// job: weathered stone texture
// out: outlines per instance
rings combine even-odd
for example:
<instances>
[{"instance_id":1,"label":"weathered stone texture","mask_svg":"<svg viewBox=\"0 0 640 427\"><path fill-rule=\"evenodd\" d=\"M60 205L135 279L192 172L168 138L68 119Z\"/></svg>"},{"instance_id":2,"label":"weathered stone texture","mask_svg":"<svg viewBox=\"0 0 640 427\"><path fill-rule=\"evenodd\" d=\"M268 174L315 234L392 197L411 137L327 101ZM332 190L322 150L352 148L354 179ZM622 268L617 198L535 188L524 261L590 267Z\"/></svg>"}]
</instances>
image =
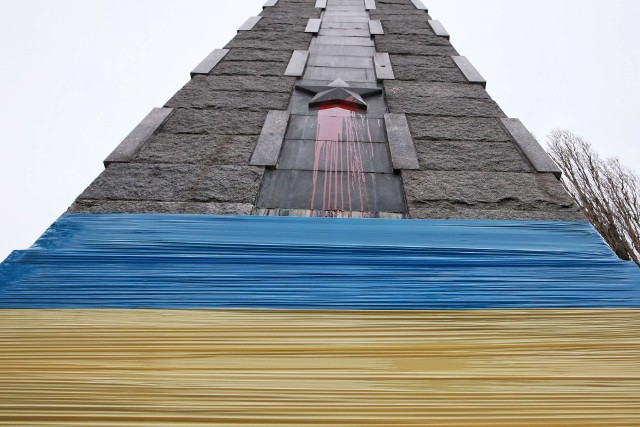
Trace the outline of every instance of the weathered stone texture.
<instances>
[{"instance_id":1,"label":"weathered stone texture","mask_svg":"<svg viewBox=\"0 0 640 427\"><path fill-rule=\"evenodd\" d=\"M236 165L241 166L248 165L252 150L259 136L255 135L179 135L168 133L159 133L153 137L134 161L146 163L217 165Z\"/></svg>"},{"instance_id":2,"label":"weathered stone texture","mask_svg":"<svg viewBox=\"0 0 640 427\"><path fill-rule=\"evenodd\" d=\"M270 50L266 50L255 48L234 48L229 51L225 58L226 61L248 61L255 62L268 61L283 62L288 63L290 59L293 49Z\"/></svg>"},{"instance_id":3,"label":"weathered stone texture","mask_svg":"<svg viewBox=\"0 0 640 427\"><path fill-rule=\"evenodd\" d=\"M474 209L504 211L561 211L573 214L579 211L577 205L566 193L558 191L558 182L552 174L515 173L505 172L499 173L471 171L402 171L408 205L413 208L423 208L448 212L454 212L463 208L469 210Z\"/></svg>"},{"instance_id":4,"label":"weathered stone texture","mask_svg":"<svg viewBox=\"0 0 640 427\"><path fill-rule=\"evenodd\" d=\"M186 202L249 203L254 203L263 172L262 168L243 166L215 166L131 163L133 164L114 164L109 167L80 195L79 199L96 200Z\"/></svg>"},{"instance_id":5,"label":"weathered stone texture","mask_svg":"<svg viewBox=\"0 0 640 427\"><path fill-rule=\"evenodd\" d=\"M416 140L415 144L420 165L424 170L459 171L513 172L529 173L533 171L529 164L513 144L509 142L448 141L432 141Z\"/></svg>"},{"instance_id":6,"label":"weathered stone texture","mask_svg":"<svg viewBox=\"0 0 640 427\"><path fill-rule=\"evenodd\" d=\"M286 109L290 95L289 93L267 92L217 91L208 91L193 89L178 92L166 105L175 108L200 108L223 109L243 109L249 111L261 111L271 109Z\"/></svg>"},{"instance_id":7,"label":"weathered stone texture","mask_svg":"<svg viewBox=\"0 0 640 427\"><path fill-rule=\"evenodd\" d=\"M224 47L228 49L237 48L252 48L270 50L306 50L311 41L312 35L303 32L301 33L286 31L247 31L241 32L230 42Z\"/></svg>"},{"instance_id":8,"label":"weathered stone texture","mask_svg":"<svg viewBox=\"0 0 640 427\"><path fill-rule=\"evenodd\" d=\"M414 139L438 140L461 141L480 141L503 142L509 142L510 139L497 118L440 117L408 115L408 119L411 131Z\"/></svg>"},{"instance_id":9,"label":"weathered stone texture","mask_svg":"<svg viewBox=\"0 0 640 427\"><path fill-rule=\"evenodd\" d=\"M234 76L204 75L198 75L191 79L176 95L179 95L183 92L191 92L194 97L199 93L217 91L238 91L261 92L279 92L290 93L295 83L296 79L292 77Z\"/></svg>"},{"instance_id":10,"label":"weathered stone texture","mask_svg":"<svg viewBox=\"0 0 640 427\"><path fill-rule=\"evenodd\" d=\"M466 83L468 82L464 75L455 64L451 58L447 56L429 56L407 55L390 55L391 62L393 67L396 80L403 81L437 82Z\"/></svg>"},{"instance_id":11,"label":"weathered stone texture","mask_svg":"<svg viewBox=\"0 0 640 427\"><path fill-rule=\"evenodd\" d=\"M91 200L77 199L68 210L67 213L147 213L170 214L197 214L220 215L250 215L255 205L244 203L211 203L189 202L171 202L149 201Z\"/></svg>"},{"instance_id":12,"label":"weathered stone texture","mask_svg":"<svg viewBox=\"0 0 640 427\"><path fill-rule=\"evenodd\" d=\"M459 54L457 52L453 47L442 44L430 44L408 43L397 40L382 40L376 40L376 46L378 51L385 52L392 54L414 55L435 56L454 56ZM417 35L413 37L423 37L425 36ZM376 36L377 39L380 36Z\"/></svg>"},{"instance_id":13,"label":"weathered stone texture","mask_svg":"<svg viewBox=\"0 0 640 427\"><path fill-rule=\"evenodd\" d=\"M453 206L447 209L439 208L428 208L409 206L409 212L411 219L431 219L454 220L499 220L522 221L587 221L582 213L578 211L535 211L494 209L490 210L476 209L469 209L465 207Z\"/></svg>"},{"instance_id":14,"label":"weathered stone texture","mask_svg":"<svg viewBox=\"0 0 640 427\"><path fill-rule=\"evenodd\" d=\"M177 109L165 124L162 129L163 133L186 134L234 135L258 135L260 132L268 111L258 112L239 110L218 110L196 109Z\"/></svg>"},{"instance_id":15,"label":"weathered stone texture","mask_svg":"<svg viewBox=\"0 0 640 427\"><path fill-rule=\"evenodd\" d=\"M286 62L262 61L223 61L215 67L211 73L213 75L247 76L282 76L286 68Z\"/></svg>"}]
</instances>

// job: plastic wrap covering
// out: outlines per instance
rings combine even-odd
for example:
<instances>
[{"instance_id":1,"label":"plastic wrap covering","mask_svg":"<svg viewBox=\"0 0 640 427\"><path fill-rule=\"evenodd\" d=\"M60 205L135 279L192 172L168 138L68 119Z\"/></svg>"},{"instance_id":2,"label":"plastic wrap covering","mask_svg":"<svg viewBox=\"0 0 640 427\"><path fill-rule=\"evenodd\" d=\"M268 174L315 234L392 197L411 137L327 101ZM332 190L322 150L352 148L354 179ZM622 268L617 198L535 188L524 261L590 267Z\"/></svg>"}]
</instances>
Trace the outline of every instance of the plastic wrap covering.
<instances>
[{"instance_id":1,"label":"plastic wrap covering","mask_svg":"<svg viewBox=\"0 0 640 427\"><path fill-rule=\"evenodd\" d=\"M247 427L266 426L342 427L425 426L578 427L639 426L640 414L640 311L590 310L565 311L545 310L507 311L352 312L159 310L0 310L0 426L114 427L201 426Z\"/></svg>"},{"instance_id":2,"label":"plastic wrap covering","mask_svg":"<svg viewBox=\"0 0 640 427\"><path fill-rule=\"evenodd\" d=\"M640 308L640 270L633 264L619 261L587 223L492 221L406 221L265 217L231 217L175 215L65 215L49 229L31 249L13 253L1 267L0 308L259 308L282 309L463 309L534 308Z\"/></svg>"}]
</instances>

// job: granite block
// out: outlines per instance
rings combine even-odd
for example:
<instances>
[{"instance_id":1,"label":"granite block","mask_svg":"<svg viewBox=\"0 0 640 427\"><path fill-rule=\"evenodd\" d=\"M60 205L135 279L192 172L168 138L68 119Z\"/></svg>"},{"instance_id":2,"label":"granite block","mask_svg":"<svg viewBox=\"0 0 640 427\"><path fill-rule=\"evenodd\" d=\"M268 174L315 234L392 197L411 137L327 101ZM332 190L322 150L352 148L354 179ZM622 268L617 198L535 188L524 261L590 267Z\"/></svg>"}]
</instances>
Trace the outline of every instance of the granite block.
<instances>
[{"instance_id":1,"label":"granite block","mask_svg":"<svg viewBox=\"0 0 640 427\"><path fill-rule=\"evenodd\" d=\"M375 53L375 47L357 46L326 45L314 45L316 46L311 46L309 50L313 54L321 55L342 56L351 56L362 57L362 56L371 58Z\"/></svg>"},{"instance_id":2,"label":"granite block","mask_svg":"<svg viewBox=\"0 0 640 427\"><path fill-rule=\"evenodd\" d=\"M328 22L323 22L321 29L342 29L347 30L354 29L364 30L368 29L368 23L361 22L359 23L350 23Z\"/></svg>"},{"instance_id":3,"label":"granite block","mask_svg":"<svg viewBox=\"0 0 640 427\"><path fill-rule=\"evenodd\" d=\"M374 43L371 38L357 37L326 36L320 36L313 40L312 44L325 45L353 46L366 46L373 47Z\"/></svg>"},{"instance_id":4,"label":"granite block","mask_svg":"<svg viewBox=\"0 0 640 427\"><path fill-rule=\"evenodd\" d=\"M177 95L184 91L199 92L224 91L272 92L281 93L290 93L295 83L296 79L292 77L276 77L254 76L199 75L186 84Z\"/></svg>"},{"instance_id":5,"label":"granite block","mask_svg":"<svg viewBox=\"0 0 640 427\"><path fill-rule=\"evenodd\" d=\"M168 119L162 128L162 132L178 134L221 135L259 135L267 114L267 110L259 112L236 110L183 109L176 110L172 116Z\"/></svg>"},{"instance_id":6,"label":"granite block","mask_svg":"<svg viewBox=\"0 0 640 427\"><path fill-rule=\"evenodd\" d=\"M385 33L384 32L381 21L379 20L370 20L369 23L369 31L371 35L382 35Z\"/></svg>"},{"instance_id":7,"label":"granite block","mask_svg":"<svg viewBox=\"0 0 640 427\"><path fill-rule=\"evenodd\" d=\"M199 74L209 74L220 61L226 56L229 51L228 49L215 49L190 73L192 77Z\"/></svg>"},{"instance_id":8,"label":"granite block","mask_svg":"<svg viewBox=\"0 0 640 427\"><path fill-rule=\"evenodd\" d=\"M441 22L437 20L429 20L428 22L431 27L436 35L442 37L449 39L450 35L446 30Z\"/></svg>"},{"instance_id":9,"label":"granite block","mask_svg":"<svg viewBox=\"0 0 640 427\"><path fill-rule=\"evenodd\" d=\"M303 76L309 56L309 51L295 50L292 55L290 61L284 74L286 76L292 76L299 77Z\"/></svg>"},{"instance_id":10,"label":"granite block","mask_svg":"<svg viewBox=\"0 0 640 427\"><path fill-rule=\"evenodd\" d=\"M173 108L154 108L142 121L111 153L104 161L105 166L115 163L130 162L143 147L149 139L162 125L173 112Z\"/></svg>"},{"instance_id":11,"label":"granite block","mask_svg":"<svg viewBox=\"0 0 640 427\"><path fill-rule=\"evenodd\" d=\"M332 141L298 140L286 140L282 148L278 162L277 169L313 170L328 171L389 173L392 172L387 145L383 143L367 143Z\"/></svg>"},{"instance_id":12,"label":"granite block","mask_svg":"<svg viewBox=\"0 0 640 427\"><path fill-rule=\"evenodd\" d=\"M311 40L311 34L290 32L260 31L253 31L240 33L224 47L228 49L237 48L251 48L269 50L303 50L307 49Z\"/></svg>"},{"instance_id":13,"label":"granite block","mask_svg":"<svg viewBox=\"0 0 640 427\"><path fill-rule=\"evenodd\" d=\"M390 55L390 59L394 69L396 80L425 82L469 83L464 75L455 65L452 59L447 56L427 56L405 55Z\"/></svg>"},{"instance_id":14,"label":"granite block","mask_svg":"<svg viewBox=\"0 0 640 427\"><path fill-rule=\"evenodd\" d=\"M248 164L254 147L258 139L258 135L199 135L160 133L153 136L136 157L134 162L147 163L214 165L236 165L243 166Z\"/></svg>"},{"instance_id":15,"label":"granite block","mask_svg":"<svg viewBox=\"0 0 640 427\"><path fill-rule=\"evenodd\" d=\"M368 119L363 116L360 116L353 120L356 129L343 136L342 140L350 140L360 142L387 142L385 127L383 119ZM291 115L289 126L285 139L298 140L316 140L317 136L317 116L311 116Z\"/></svg>"},{"instance_id":16,"label":"granite block","mask_svg":"<svg viewBox=\"0 0 640 427\"><path fill-rule=\"evenodd\" d=\"M376 76L377 80L391 80L395 79L393 69L389 57L389 53L376 53L374 56L374 63Z\"/></svg>"},{"instance_id":17,"label":"granite block","mask_svg":"<svg viewBox=\"0 0 640 427\"><path fill-rule=\"evenodd\" d=\"M427 11L428 11L428 9L421 0L412 0L412 2L416 9Z\"/></svg>"},{"instance_id":18,"label":"granite block","mask_svg":"<svg viewBox=\"0 0 640 427\"><path fill-rule=\"evenodd\" d=\"M238 61L261 62L283 62L287 63L289 62L292 50L287 49L279 50L267 50L251 48L236 48L228 50L229 52L225 58L225 61Z\"/></svg>"},{"instance_id":19,"label":"granite block","mask_svg":"<svg viewBox=\"0 0 640 427\"><path fill-rule=\"evenodd\" d=\"M402 41L395 39L385 39L393 36L383 35L385 36L376 36L376 46L379 51L386 52L390 54L411 55L436 56L454 56L458 54L453 47L449 45L426 44L411 42L413 43L406 43L406 40ZM431 36L419 35L411 37L429 37ZM438 40L447 41L444 38L436 37Z\"/></svg>"},{"instance_id":20,"label":"granite block","mask_svg":"<svg viewBox=\"0 0 640 427\"><path fill-rule=\"evenodd\" d=\"M476 85L440 82L421 82L399 81L387 81L384 84L389 99L398 99L415 97L418 98L443 98L459 98L482 99L490 99L488 93L482 88Z\"/></svg>"},{"instance_id":21,"label":"granite block","mask_svg":"<svg viewBox=\"0 0 640 427\"><path fill-rule=\"evenodd\" d=\"M245 21L245 23L237 30L240 31L248 31L252 30L255 25L263 18L259 16L254 16L249 18Z\"/></svg>"},{"instance_id":22,"label":"granite block","mask_svg":"<svg viewBox=\"0 0 640 427\"><path fill-rule=\"evenodd\" d=\"M308 209L354 211L389 212L404 212L406 208L402 188L402 183L398 175L392 174L359 173L355 175L349 172L340 172L330 173L322 171L274 170L266 170L256 207L270 209L278 208L285 209Z\"/></svg>"},{"instance_id":23,"label":"granite block","mask_svg":"<svg viewBox=\"0 0 640 427\"><path fill-rule=\"evenodd\" d=\"M388 99L389 111L398 113L402 112L407 114L429 116L470 117L493 117L502 118L506 116L495 102L491 99L456 98L448 97L426 97L403 95Z\"/></svg>"},{"instance_id":24,"label":"granite block","mask_svg":"<svg viewBox=\"0 0 640 427\"><path fill-rule=\"evenodd\" d=\"M260 61L231 61L225 60L220 63L212 72L213 75L246 76L283 76L288 64L284 62Z\"/></svg>"},{"instance_id":25,"label":"granite block","mask_svg":"<svg viewBox=\"0 0 640 427\"><path fill-rule=\"evenodd\" d=\"M385 114L385 120L391 158L394 170L409 169L415 170L420 168L417 157L413 141L405 114Z\"/></svg>"},{"instance_id":26,"label":"granite block","mask_svg":"<svg viewBox=\"0 0 640 427\"><path fill-rule=\"evenodd\" d=\"M420 166L426 170L459 171L513 172L532 173L532 169L526 160L512 143L504 142L453 141L436 141L414 140Z\"/></svg>"},{"instance_id":27,"label":"granite block","mask_svg":"<svg viewBox=\"0 0 640 427\"><path fill-rule=\"evenodd\" d=\"M263 174L263 168L244 166L217 165L213 166L192 165L128 163L110 165L81 195L78 199L99 200L113 200L183 202L253 203Z\"/></svg>"},{"instance_id":28,"label":"granite block","mask_svg":"<svg viewBox=\"0 0 640 427\"><path fill-rule=\"evenodd\" d=\"M375 10L376 8L376 4L375 0L364 0L366 10Z\"/></svg>"},{"instance_id":29,"label":"granite block","mask_svg":"<svg viewBox=\"0 0 640 427\"><path fill-rule=\"evenodd\" d=\"M344 67L349 68L354 68L371 69L374 67L372 58L368 57L353 57L333 55L314 55L309 58L308 66L319 66L336 68L340 68Z\"/></svg>"},{"instance_id":30,"label":"granite block","mask_svg":"<svg viewBox=\"0 0 640 427\"><path fill-rule=\"evenodd\" d=\"M449 210L459 207L500 210L556 211L560 210L577 212L578 208L573 200L563 190L561 185L552 174L464 171L404 171L402 173L408 204L413 207L435 208Z\"/></svg>"},{"instance_id":31,"label":"granite block","mask_svg":"<svg viewBox=\"0 0 640 427\"><path fill-rule=\"evenodd\" d=\"M469 82L481 85L482 87L486 87L486 80L482 76L466 57L462 56L453 56L453 60L463 73Z\"/></svg>"},{"instance_id":32,"label":"granite block","mask_svg":"<svg viewBox=\"0 0 640 427\"><path fill-rule=\"evenodd\" d=\"M198 108L221 109L242 109L248 111L262 111L272 109L286 109L290 97L290 93L278 92L231 91L211 90L201 90L197 88L186 88L178 92L166 105L173 108Z\"/></svg>"},{"instance_id":33,"label":"granite block","mask_svg":"<svg viewBox=\"0 0 640 427\"><path fill-rule=\"evenodd\" d=\"M501 120L505 127L521 150L537 172L546 173L553 173L559 180L562 175L562 171L538 142L522 123L519 119L505 119Z\"/></svg>"},{"instance_id":34,"label":"granite block","mask_svg":"<svg viewBox=\"0 0 640 427\"><path fill-rule=\"evenodd\" d=\"M170 214L197 214L220 215L251 215L255 205L246 203L216 203L182 202L140 201L133 201L91 200L77 199L68 210L67 213L90 213L94 214L103 213L133 213L138 214L147 213Z\"/></svg>"},{"instance_id":35,"label":"granite block","mask_svg":"<svg viewBox=\"0 0 640 427\"><path fill-rule=\"evenodd\" d=\"M511 142L510 137L503 128L498 118L460 117L443 117L412 115L407 115L408 120L412 135L415 139L436 140L469 141Z\"/></svg>"},{"instance_id":36,"label":"granite block","mask_svg":"<svg viewBox=\"0 0 640 427\"><path fill-rule=\"evenodd\" d=\"M309 19L305 29L305 32L314 34L319 32L322 20L320 19Z\"/></svg>"},{"instance_id":37,"label":"granite block","mask_svg":"<svg viewBox=\"0 0 640 427\"><path fill-rule=\"evenodd\" d=\"M513 210L495 209L486 209L471 208L464 206L453 205L448 207L443 207L427 208L409 205L410 218L415 219L461 220L484 220L533 221L550 221L575 222L586 221L585 217L581 212L570 209L566 210L544 211Z\"/></svg>"},{"instance_id":38,"label":"granite block","mask_svg":"<svg viewBox=\"0 0 640 427\"><path fill-rule=\"evenodd\" d=\"M342 29L328 28L324 28L319 31L319 36L333 36L356 37L360 37L369 38L372 34L366 29Z\"/></svg>"},{"instance_id":39,"label":"granite block","mask_svg":"<svg viewBox=\"0 0 640 427\"><path fill-rule=\"evenodd\" d=\"M346 81L357 82L375 82L376 80L372 70L369 74L366 69L358 68L343 68L321 67L314 67L308 66L303 78L306 80L316 80L333 81L340 78Z\"/></svg>"},{"instance_id":40,"label":"granite block","mask_svg":"<svg viewBox=\"0 0 640 427\"><path fill-rule=\"evenodd\" d=\"M273 110L268 112L257 143L254 150L249 164L255 166L274 166L277 164L279 155L287 128L290 114L286 111L279 111Z\"/></svg>"}]
</instances>

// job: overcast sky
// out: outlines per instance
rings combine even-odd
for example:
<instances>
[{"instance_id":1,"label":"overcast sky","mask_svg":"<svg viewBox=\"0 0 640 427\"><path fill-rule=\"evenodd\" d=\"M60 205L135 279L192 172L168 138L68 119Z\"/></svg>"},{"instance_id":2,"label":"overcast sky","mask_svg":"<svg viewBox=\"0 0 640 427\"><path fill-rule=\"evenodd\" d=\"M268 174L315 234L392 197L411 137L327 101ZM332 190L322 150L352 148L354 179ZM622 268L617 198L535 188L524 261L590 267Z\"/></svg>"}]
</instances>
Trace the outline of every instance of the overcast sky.
<instances>
[{"instance_id":1,"label":"overcast sky","mask_svg":"<svg viewBox=\"0 0 640 427\"><path fill-rule=\"evenodd\" d=\"M189 71L214 48L222 48L248 16L259 14L263 0L0 0L0 120L2 204L0 211L0 261L13 249L28 248L102 170L102 161L153 107L160 107L189 79ZM567 128L593 142L600 152L621 157L628 165L640 171L640 151L637 137L640 133L640 51L640 27L636 22L640 12L639 0L422 0L429 6L432 17L443 22L460 54L467 56L488 81L488 90L509 116L520 118L541 141L555 127Z\"/></svg>"}]
</instances>

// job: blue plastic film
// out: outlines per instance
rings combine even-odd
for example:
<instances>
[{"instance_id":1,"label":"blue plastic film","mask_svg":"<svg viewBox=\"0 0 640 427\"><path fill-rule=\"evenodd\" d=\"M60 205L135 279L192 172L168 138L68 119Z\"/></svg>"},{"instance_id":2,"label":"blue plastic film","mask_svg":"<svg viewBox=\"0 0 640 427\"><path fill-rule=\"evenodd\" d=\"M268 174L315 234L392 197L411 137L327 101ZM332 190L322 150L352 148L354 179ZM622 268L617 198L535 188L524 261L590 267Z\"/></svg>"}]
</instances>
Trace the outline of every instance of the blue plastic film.
<instances>
[{"instance_id":1,"label":"blue plastic film","mask_svg":"<svg viewBox=\"0 0 640 427\"><path fill-rule=\"evenodd\" d=\"M633 264L618 260L588 223L493 221L380 220L132 214L96 215L63 215L30 249L13 253L0 267L0 308L212 308L378 310L500 309L505 308L640 308L640 270Z\"/></svg>"}]
</instances>

